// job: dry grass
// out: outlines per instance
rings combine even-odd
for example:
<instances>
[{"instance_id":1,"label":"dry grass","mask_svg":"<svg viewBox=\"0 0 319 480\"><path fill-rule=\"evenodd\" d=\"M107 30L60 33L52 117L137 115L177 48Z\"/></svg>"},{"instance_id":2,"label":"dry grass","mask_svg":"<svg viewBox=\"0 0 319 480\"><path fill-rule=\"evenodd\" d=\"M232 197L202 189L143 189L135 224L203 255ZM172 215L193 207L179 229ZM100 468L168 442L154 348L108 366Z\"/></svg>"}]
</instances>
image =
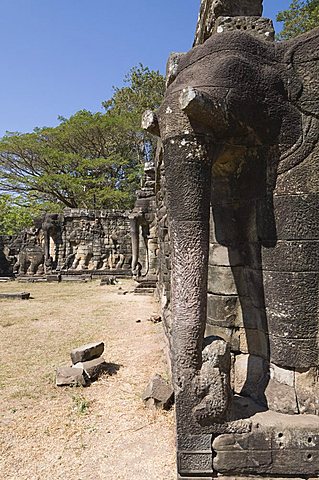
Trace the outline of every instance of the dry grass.
<instances>
[{"instance_id":1,"label":"dry grass","mask_svg":"<svg viewBox=\"0 0 319 480\"><path fill-rule=\"evenodd\" d=\"M103 480L175 480L174 436L173 413L155 413L145 409L139 397L150 377L155 373L166 374L166 368L161 324L153 324L146 319L159 308L151 297L141 297L130 294L118 296L118 286L100 286L98 282L84 284L62 282L61 284L29 284L10 283L0 284L0 292L31 291L32 300L0 300L0 388L1 396L0 419L0 478L22 480ZM114 365L114 375L106 375L87 388L57 388L54 384L55 370L57 366L69 363L69 351L78 345L103 339L106 344L105 359ZM123 289L130 289L131 283L123 284Z\"/></svg>"}]
</instances>

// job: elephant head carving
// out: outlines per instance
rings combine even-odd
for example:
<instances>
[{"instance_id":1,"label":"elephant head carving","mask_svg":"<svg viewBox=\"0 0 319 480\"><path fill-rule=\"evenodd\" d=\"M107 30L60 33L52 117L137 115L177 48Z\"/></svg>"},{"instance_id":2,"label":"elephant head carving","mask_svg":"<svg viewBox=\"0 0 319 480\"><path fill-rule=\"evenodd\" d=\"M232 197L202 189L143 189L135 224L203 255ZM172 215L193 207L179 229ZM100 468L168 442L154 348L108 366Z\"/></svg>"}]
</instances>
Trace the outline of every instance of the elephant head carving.
<instances>
[{"instance_id":1,"label":"elephant head carving","mask_svg":"<svg viewBox=\"0 0 319 480\"><path fill-rule=\"evenodd\" d=\"M163 143L165 171L172 244L172 364L176 404L178 436L218 432L234 421L228 372L230 363L226 347L221 347L223 340L228 345L234 358L242 352L258 357L262 364L297 373L318 367L318 295L319 261L315 253L319 234L319 216L317 210L319 195L318 159L319 71L316 53L319 45L319 28L294 40L277 44L264 42L243 32L235 31L212 35L205 43L192 49L189 53L175 57L174 76L169 83L164 100L156 116L149 116L149 131L158 132ZM285 413L281 406L270 405L267 398L267 384L269 377L266 373L263 388L250 396L260 407ZM207 317L207 292L216 335L222 335L205 347L204 334ZM241 320L227 314L230 305L239 300ZM209 228L212 207L213 228ZM246 394L250 383L247 371ZM318 409L309 410L305 413L318 413ZM225 315L218 316L221 309Z\"/></svg>"}]
</instances>

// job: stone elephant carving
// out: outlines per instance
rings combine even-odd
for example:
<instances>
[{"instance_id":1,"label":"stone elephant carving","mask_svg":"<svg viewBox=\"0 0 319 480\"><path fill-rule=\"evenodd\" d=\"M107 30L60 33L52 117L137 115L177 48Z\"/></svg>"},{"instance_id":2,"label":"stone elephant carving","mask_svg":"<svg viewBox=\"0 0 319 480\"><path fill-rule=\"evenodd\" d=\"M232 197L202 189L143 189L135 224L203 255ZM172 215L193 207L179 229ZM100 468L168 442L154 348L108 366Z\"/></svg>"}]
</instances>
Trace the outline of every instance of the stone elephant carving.
<instances>
[{"instance_id":1,"label":"stone elephant carving","mask_svg":"<svg viewBox=\"0 0 319 480\"><path fill-rule=\"evenodd\" d=\"M42 228L44 240L44 247L45 265L47 269L56 268L59 255L59 249L62 244L62 223L63 219L62 215L58 214L45 214L42 225ZM54 246L53 252L50 243L52 239Z\"/></svg>"},{"instance_id":2,"label":"stone elephant carving","mask_svg":"<svg viewBox=\"0 0 319 480\"><path fill-rule=\"evenodd\" d=\"M232 275L241 308L242 324L235 326L231 338L226 338L233 354L244 351L295 375L318 368L318 296L319 262L317 251L319 236L319 186L318 163L319 107L317 99L319 93L317 52L319 44L319 28L292 41L279 43L267 43L239 31L215 34L203 44L180 56L166 92L164 101L152 122L152 130L156 121L164 148L164 159L172 244L172 362L176 407L178 444L182 451L195 435L226 433L229 424L235 420L230 407L218 408L218 395L222 401L229 395L228 378L210 387L207 372L220 367L212 351L213 362L203 359L203 343L207 312L207 292L210 292L211 309L216 313L221 308L225 313L225 303L233 294L225 284ZM260 391L250 397L263 408L270 408L265 397L266 382ZM295 412L318 413L318 405L308 410L296 389L298 404ZM220 468L217 455L214 465L217 471L233 474L237 467ZM303 474L303 465L298 472L285 466L287 475ZM230 330L229 320L225 316L219 321ZM247 467L240 474L260 473ZM213 250L209 266L209 236ZM209 229L211 206L214 225ZM235 343L235 331L240 331L241 338ZM262 473L284 474L266 469ZM223 261L217 256L222 249ZM282 412L280 405L272 409ZM249 366L246 378L249 384Z\"/></svg>"},{"instance_id":3,"label":"stone elephant carving","mask_svg":"<svg viewBox=\"0 0 319 480\"><path fill-rule=\"evenodd\" d=\"M44 267L44 255L43 250L40 244L40 240L39 235L40 229L36 227L31 228L23 232L23 238L17 239L11 244L10 248L13 253L20 242L20 246L17 257L18 257L16 262L13 267L13 273L25 275L24 274L32 275L36 274L43 273Z\"/></svg>"},{"instance_id":4,"label":"stone elephant carving","mask_svg":"<svg viewBox=\"0 0 319 480\"><path fill-rule=\"evenodd\" d=\"M144 166L144 181L141 188L137 193L137 198L133 209L129 216L130 222L130 227L132 251L132 256L131 269L134 277L139 278L143 269L143 276L148 275L150 268L150 256L149 239L154 222L155 216L155 191L154 186L155 182L154 175L154 164L146 162ZM145 262L140 257L140 232L142 235L143 243L145 251Z\"/></svg>"}]
</instances>

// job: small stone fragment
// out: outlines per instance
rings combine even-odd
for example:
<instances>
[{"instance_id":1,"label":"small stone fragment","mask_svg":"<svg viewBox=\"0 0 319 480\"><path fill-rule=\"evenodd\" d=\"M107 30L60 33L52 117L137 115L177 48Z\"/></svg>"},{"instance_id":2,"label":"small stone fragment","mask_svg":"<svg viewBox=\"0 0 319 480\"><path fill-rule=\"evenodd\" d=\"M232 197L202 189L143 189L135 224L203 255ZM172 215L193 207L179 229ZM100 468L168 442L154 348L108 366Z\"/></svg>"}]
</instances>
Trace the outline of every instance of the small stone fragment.
<instances>
[{"instance_id":1,"label":"small stone fragment","mask_svg":"<svg viewBox=\"0 0 319 480\"><path fill-rule=\"evenodd\" d=\"M156 374L151 380L144 392L142 396L142 399L148 408L157 408L167 410L171 407L174 401L174 393L172 388L160 375Z\"/></svg>"},{"instance_id":2,"label":"small stone fragment","mask_svg":"<svg viewBox=\"0 0 319 480\"><path fill-rule=\"evenodd\" d=\"M65 367L58 367L56 371L56 385L59 386L80 386L80 385L84 386L87 384L83 368Z\"/></svg>"},{"instance_id":3,"label":"small stone fragment","mask_svg":"<svg viewBox=\"0 0 319 480\"><path fill-rule=\"evenodd\" d=\"M71 351L70 356L71 354L71 359L73 364L75 364L79 362L83 362L87 361L92 360L99 357L103 354L104 350L104 342L95 342L97 343L92 343L84 345L81 346Z\"/></svg>"},{"instance_id":4,"label":"small stone fragment","mask_svg":"<svg viewBox=\"0 0 319 480\"><path fill-rule=\"evenodd\" d=\"M101 280L100 284L101 286L108 285L115 285L117 282L117 280L115 276L111 276L109 277L107 276Z\"/></svg>"},{"instance_id":5,"label":"small stone fragment","mask_svg":"<svg viewBox=\"0 0 319 480\"><path fill-rule=\"evenodd\" d=\"M81 368L89 378L91 380L96 380L106 369L107 364L106 363L104 358L103 357L99 357L89 361L81 362L78 363L73 366L74 369Z\"/></svg>"},{"instance_id":6,"label":"small stone fragment","mask_svg":"<svg viewBox=\"0 0 319 480\"><path fill-rule=\"evenodd\" d=\"M159 126L157 117L156 113L151 111L152 110L147 110L143 113L142 118L142 122L141 126L143 130L145 130L154 135L159 137L160 135Z\"/></svg>"},{"instance_id":7,"label":"small stone fragment","mask_svg":"<svg viewBox=\"0 0 319 480\"><path fill-rule=\"evenodd\" d=\"M152 321L150 322L157 324L155 323L159 323L163 320L162 319L160 315L155 315L157 314L153 315L147 320Z\"/></svg>"}]
</instances>

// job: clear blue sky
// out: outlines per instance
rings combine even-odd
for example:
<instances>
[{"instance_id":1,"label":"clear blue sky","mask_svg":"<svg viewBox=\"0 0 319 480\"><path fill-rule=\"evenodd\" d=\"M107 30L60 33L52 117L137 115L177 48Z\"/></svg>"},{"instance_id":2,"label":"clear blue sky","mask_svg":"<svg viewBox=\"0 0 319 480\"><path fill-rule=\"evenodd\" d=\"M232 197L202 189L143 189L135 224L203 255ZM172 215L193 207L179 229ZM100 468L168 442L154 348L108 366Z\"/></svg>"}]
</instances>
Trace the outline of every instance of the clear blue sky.
<instances>
[{"instance_id":1,"label":"clear blue sky","mask_svg":"<svg viewBox=\"0 0 319 480\"><path fill-rule=\"evenodd\" d=\"M102 101L112 96L112 85L121 86L124 75L135 65L140 62L149 67L164 72L167 58L171 51L188 51L192 44L200 0L1 0L0 26L1 64L0 91L0 137L7 131L31 132L35 126L56 126L58 114L68 117L80 109L100 110ZM274 19L278 11L288 7L290 0L264 0L264 15Z\"/></svg>"}]
</instances>

